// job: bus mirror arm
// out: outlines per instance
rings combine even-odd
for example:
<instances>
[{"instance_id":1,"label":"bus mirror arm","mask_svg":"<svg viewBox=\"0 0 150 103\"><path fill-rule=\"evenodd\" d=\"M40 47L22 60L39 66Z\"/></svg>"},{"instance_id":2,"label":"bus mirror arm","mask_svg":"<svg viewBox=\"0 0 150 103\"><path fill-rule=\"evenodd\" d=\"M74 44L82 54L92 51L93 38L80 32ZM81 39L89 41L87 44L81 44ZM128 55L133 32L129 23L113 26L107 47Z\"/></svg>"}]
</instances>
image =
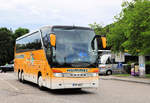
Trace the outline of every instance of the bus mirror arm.
<instances>
[{"instance_id":1,"label":"bus mirror arm","mask_svg":"<svg viewBox=\"0 0 150 103\"><path fill-rule=\"evenodd\" d=\"M95 48L94 45L94 40L100 38L102 42L102 47L105 48L106 48L106 37L102 35L95 35L91 43L92 50L96 49Z\"/></svg>"},{"instance_id":2,"label":"bus mirror arm","mask_svg":"<svg viewBox=\"0 0 150 103\"><path fill-rule=\"evenodd\" d=\"M94 42L96 38L100 38L102 36L98 35L97 36L96 34L91 42L91 46L93 51L95 49L94 44Z\"/></svg>"}]
</instances>

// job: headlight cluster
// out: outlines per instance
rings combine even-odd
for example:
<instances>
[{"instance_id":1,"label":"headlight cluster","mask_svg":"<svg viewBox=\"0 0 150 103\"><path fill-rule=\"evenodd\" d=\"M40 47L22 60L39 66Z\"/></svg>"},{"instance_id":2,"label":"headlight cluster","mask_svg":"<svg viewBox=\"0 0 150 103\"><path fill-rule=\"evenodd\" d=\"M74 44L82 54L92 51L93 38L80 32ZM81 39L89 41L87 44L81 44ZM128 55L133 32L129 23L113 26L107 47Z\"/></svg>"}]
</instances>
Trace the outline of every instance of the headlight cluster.
<instances>
[{"instance_id":1,"label":"headlight cluster","mask_svg":"<svg viewBox=\"0 0 150 103\"><path fill-rule=\"evenodd\" d=\"M63 73L54 73L54 76L57 77L63 77Z\"/></svg>"},{"instance_id":2,"label":"headlight cluster","mask_svg":"<svg viewBox=\"0 0 150 103\"><path fill-rule=\"evenodd\" d=\"M94 77L98 76L98 73L54 73L54 76L57 77L82 77L80 78L85 77Z\"/></svg>"}]
</instances>

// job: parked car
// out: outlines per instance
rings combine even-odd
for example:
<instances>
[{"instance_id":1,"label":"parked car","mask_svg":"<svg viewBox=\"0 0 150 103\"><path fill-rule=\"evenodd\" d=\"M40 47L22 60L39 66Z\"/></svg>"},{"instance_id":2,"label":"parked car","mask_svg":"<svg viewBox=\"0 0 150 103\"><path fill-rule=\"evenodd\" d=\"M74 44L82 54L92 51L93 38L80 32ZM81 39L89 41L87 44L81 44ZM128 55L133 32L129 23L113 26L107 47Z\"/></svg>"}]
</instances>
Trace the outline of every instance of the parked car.
<instances>
[{"instance_id":1,"label":"parked car","mask_svg":"<svg viewBox=\"0 0 150 103\"><path fill-rule=\"evenodd\" d=\"M0 70L1 72L12 71L14 70L14 62L12 61L8 64L3 65L5 66L0 66Z\"/></svg>"}]
</instances>

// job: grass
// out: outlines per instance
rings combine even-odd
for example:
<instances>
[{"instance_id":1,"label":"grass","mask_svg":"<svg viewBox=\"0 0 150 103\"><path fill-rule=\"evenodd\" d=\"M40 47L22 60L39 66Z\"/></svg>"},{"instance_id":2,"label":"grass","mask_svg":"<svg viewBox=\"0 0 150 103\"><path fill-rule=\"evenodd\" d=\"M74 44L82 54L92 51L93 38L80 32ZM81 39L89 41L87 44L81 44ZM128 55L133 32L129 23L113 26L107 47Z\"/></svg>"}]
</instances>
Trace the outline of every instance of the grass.
<instances>
[{"instance_id":1,"label":"grass","mask_svg":"<svg viewBox=\"0 0 150 103\"><path fill-rule=\"evenodd\" d=\"M146 74L146 78L150 78L150 74Z\"/></svg>"},{"instance_id":2,"label":"grass","mask_svg":"<svg viewBox=\"0 0 150 103\"><path fill-rule=\"evenodd\" d=\"M113 74L113 76L124 77L132 76L129 74Z\"/></svg>"},{"instance_id":3,"label":"grass","mask_svg":"<svg viewBox=\"0 0 150 103\"><path fill-rule=\"evenodd\" d=\"M122 77L128 77L132 75L128 74L113 74L113 76ZM146 78L150 78L150 74L146 74L145 77Z\"/></svg>"}]
</instances>

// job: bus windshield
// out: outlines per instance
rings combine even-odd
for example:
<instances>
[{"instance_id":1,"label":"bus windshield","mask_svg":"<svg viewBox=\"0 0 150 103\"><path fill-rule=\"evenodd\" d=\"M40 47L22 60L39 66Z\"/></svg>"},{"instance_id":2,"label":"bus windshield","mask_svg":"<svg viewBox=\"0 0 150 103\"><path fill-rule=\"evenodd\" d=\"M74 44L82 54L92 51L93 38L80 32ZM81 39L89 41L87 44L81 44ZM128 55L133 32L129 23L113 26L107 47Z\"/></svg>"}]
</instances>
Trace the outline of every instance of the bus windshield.
<instances>
[{"instance_id":1,"label":"bus windshield","mask_svg":"<svg viewBox=\"0 0 150 103\"><path fill-rule=\"evenodd\" d=\"M53 31L56 35L56 48L53 48L53 53L52 60L56 67L60 66L61 67L89 67L93 66L95 67L97 63L96 64L97 58L97 43L95 39L94 51L93 49L92 51L91 43L95 35L94 31L90 29L86 28L78 28L72 27L68 28L53 28Z\"/></svg>"}]
</instances>

